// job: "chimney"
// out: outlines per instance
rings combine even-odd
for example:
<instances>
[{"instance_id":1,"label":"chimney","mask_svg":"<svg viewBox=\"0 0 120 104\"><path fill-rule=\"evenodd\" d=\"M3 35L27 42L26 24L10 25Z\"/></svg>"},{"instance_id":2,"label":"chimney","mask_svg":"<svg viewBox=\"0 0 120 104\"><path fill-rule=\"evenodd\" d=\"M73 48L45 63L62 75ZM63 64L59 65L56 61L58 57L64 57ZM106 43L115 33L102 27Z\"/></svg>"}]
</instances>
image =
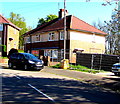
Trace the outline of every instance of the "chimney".
<instances>
[{"instance_id":1,"label":"chimney","mask_svg":"<svg viewBox=\"0 0 120 104\"><path fill-rule=\"evenodd\" d=\"M63 18L64 16L64 9L60 9L59 14L59 18ZM66 17L68 15L68 11L66 9Z\"/></svg>"}]
</instances>

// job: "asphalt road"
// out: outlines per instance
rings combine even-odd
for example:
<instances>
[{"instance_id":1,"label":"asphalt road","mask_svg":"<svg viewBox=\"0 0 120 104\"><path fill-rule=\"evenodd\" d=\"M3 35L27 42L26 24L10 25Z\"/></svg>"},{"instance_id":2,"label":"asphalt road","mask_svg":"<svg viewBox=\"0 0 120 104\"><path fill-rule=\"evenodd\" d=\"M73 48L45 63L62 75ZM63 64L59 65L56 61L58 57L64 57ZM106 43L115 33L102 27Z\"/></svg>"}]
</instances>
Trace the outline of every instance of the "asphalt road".
<instances>
[{"instance_id":1,"label":"asphalt road","mask_svg":"<svg viewBox=\"0 0 120 104\"><path fill-rule=\"evenodd\" d=\"M38 71L26 71L20 70L4 69L0 69L1 70L2 82L2 103L5 104L32 104L36 103L41 104L83 104L120 104L120 95L110 90L101 88L97 86L81 82L73 79L58 75L52 74L46 72Z\"/></svg>"}]
</instances>

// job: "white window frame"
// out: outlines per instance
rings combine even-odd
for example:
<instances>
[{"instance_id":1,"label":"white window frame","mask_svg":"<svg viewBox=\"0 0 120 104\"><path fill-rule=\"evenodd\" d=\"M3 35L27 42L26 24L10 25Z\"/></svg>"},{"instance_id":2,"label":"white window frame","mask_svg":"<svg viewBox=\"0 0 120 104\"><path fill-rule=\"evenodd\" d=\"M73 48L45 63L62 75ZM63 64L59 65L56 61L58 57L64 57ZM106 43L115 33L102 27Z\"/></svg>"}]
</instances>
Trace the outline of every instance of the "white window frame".
<instances>
[{"instance_id":1,"label":"white window frame","mask_svg":"<svg viewBox=\"0 0 120 104\"><path fill-rule=\"evenodd\" d=\"M64 31L60 31L60 40L64 40Z\"/></svg>"},{"instance_id":2,"label":"white window frame","mask_svg":"<svg viewBox=\"0 0 120 104\"><path fill-rule=\"evenodd\" d=\"M55 34L56 33L52 32L48 34L48 41L54 41L55 39Z\"/></svg>"}]
</instances>

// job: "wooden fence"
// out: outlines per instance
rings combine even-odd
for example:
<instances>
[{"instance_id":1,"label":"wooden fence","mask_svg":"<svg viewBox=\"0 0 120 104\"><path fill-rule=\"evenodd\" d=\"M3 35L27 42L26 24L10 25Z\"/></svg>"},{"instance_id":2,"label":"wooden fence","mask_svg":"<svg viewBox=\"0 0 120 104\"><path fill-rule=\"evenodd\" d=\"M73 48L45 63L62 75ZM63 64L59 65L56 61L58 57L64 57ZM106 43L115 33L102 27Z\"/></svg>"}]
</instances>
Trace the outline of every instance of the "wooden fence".
<instances>
[{"instance_id":1,"label":"wooden fence","mask_svg":"<svg viewBox=\"0 0 120 104\"><path fill-rule=\"evenodd\" d=\"M76 53L76 63L77 65L81 65L85 66L89 68L95 69L102 70L110 71L113 64L120 62L120 55L114 55L100 54L94 54L80 53Z\"/></svg>"}]
</instances>

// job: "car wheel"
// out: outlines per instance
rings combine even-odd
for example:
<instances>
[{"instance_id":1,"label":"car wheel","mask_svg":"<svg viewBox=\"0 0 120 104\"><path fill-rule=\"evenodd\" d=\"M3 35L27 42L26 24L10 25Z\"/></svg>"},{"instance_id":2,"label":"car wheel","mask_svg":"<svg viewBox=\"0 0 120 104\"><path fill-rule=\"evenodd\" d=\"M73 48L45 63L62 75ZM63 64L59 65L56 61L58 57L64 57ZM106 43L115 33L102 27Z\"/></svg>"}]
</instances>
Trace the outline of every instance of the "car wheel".
<instances>
[{"instance_id":1,"label":"car wheel","mask_svg":"<svg viewBox=\"0 0 120 104\"><path fill-rule=\"evenodd\" d=\"M119 74L117 73L113 73L117 76Z\"/></svg>"},{"instance_id":2,"label":"car wheel","mask_svg":"<svg viewBox=\"0 0 120 104\"><path fill-rule=\"evenodd\" d=\"M26 65L24 65L24 69L27 70L28 68L28 66Z\"/></svg>"},{"instance_id":3,"label":"car wheel","mask_svg":"<svg viewBox=\"0 0 120 104\"><path fill-rule=\"evenodd\" d=\"M8 64L9 68L13 68L13 66L11 62Z\"/></svg>"}]
</instances>

